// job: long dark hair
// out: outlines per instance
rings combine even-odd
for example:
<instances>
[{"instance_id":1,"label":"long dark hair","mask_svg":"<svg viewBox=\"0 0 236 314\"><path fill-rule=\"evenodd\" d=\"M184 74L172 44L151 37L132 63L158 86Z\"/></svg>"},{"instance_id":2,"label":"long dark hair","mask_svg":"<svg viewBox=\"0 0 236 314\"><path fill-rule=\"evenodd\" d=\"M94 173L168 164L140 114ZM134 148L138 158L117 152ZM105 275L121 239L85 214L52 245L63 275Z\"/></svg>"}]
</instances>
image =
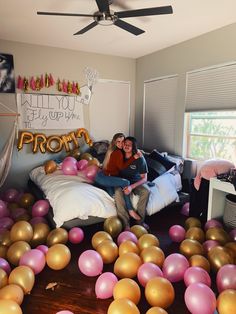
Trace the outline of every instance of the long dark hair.
<instances>
[{"instance_id":1,"label":"long dark hair","mask_svg":"<svg viewBox=\"0 0 236 314\"><path fill-rule=\"evenodd\" d=\"M131 142L132 142L132 154L134 155L136 154L138 150L137 145L137 141L135 137L129 136L125 138L125 141L128 140Z\"/></svg>"}]
</instances>

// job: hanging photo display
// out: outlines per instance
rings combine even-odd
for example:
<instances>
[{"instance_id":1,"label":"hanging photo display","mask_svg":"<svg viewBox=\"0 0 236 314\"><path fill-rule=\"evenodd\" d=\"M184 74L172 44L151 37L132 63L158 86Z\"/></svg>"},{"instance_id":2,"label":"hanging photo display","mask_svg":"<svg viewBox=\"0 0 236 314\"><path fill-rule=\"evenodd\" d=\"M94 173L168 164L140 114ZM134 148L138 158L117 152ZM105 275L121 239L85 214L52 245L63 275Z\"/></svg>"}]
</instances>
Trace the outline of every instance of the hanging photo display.
<instances>
[{"instance_id":1,"label":"hanging photo display","mask_svg":"<svg viewBox=\"0 0 236 314\"><path fill-rule=\"evenodd\" d=\"M15 93L15 85L14 70L13 55L0 53L0 93Z\"/></svg>"}]
</instances>

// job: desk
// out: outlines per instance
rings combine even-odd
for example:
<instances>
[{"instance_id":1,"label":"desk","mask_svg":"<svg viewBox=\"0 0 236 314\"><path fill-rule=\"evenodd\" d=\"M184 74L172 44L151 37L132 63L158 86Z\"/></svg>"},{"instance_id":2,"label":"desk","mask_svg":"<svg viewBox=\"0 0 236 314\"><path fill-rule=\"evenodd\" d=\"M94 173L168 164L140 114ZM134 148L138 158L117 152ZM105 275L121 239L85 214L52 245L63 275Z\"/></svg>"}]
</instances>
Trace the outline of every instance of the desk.
<instances>
[{"instance_id":1,"label":"desk","mask_svg":"<svg viewBox=\"0 0 236 314\"><path fill-rule=\"evenodd\" d=\"M216 178L211 178L210 181L209 192L208 207L208 211L207 220L209 220L215 218L222 217L224 213L225 201L225 196L228 194L232 194L236 195L236 191L233 185L233 184L219 180Z\"/></svg>"}]
</instances>

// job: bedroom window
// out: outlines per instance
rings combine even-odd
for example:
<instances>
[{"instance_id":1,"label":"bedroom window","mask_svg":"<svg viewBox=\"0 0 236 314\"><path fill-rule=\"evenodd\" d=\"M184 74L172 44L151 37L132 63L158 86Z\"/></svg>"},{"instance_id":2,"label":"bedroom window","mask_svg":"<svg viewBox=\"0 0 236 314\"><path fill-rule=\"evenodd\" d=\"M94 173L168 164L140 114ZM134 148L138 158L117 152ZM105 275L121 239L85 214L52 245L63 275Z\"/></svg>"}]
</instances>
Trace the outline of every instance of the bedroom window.
<instances>
[{"instance_id":1,"label":"bedroom window","mask_svg":"<svg viewBox=\"0 0 236 314\"><path fill-rule=\"evenodd\" d=\"M186 154L187 157L201 160L213 158L222 158L230 160L234 162L236 161L236 111L206 111L204 112L193 112L185 114L185 132Z\"/></svg>"}]
</instances>

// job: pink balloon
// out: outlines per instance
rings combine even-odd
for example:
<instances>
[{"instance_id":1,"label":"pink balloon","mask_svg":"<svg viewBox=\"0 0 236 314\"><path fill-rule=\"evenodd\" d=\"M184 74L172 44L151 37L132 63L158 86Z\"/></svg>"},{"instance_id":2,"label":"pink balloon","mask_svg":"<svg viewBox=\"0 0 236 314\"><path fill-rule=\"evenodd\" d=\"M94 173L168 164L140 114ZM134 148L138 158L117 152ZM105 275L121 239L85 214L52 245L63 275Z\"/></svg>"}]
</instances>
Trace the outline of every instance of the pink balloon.
<instances>
[{"instance_id":1,"label":"pink balloon","mask_svg":"<svg viewBox=\"0 0 236 314\"><path fill-rule=\"evenodd\" d=\"M205 231L206 231L211 228L218 227L222 228L223 227L222 223L215 219L210 219L212 220L209 220L206 222L204 227Z\"/></svg>"},{"instance_id":2,"label":"pink balloon","mask_svg":"<svg viewBox=\"0 0 236 314\"><path fill-rule=\"evenodd\" d=\"M147 283L151 278L156 277L163 277L163 274L160 268L156 264L148 262L146 262L140 266L138 270L137 277L140 283L143 287L145 287Z\"/></svg>"},{"instance_id":3,"label":"pink balloon","mask_svg":"<svg viewBox=\"0 0 236 314\"><path fill-rule=\"evenodd\" d=\"M124 231L120 233L117 239L117 242L118 246L125 241L129 240L135 243L138 243L138 240L135 234L129 231Z\"/></svg>"},{"instance_id":4,"label":"pink balloon","mask_svg":"<svg viewBox=\"0 0 236 314\"><path fill-rule=\"evenodd\" d=\"M227 289L231 289L236 290L236 265L231 264L227 264L227 265L222 266L217 273L216 280L217 286L219 293Z\"/></svg>"},{"instance_id":5,"label":"pink balloon","mask_svg":"<svg viewBox=\"0 0 236 314\"><path fill-rule=\"evenodd\" d=\"M173 253L166 258L163 264L162 270L163 272L163 276L169 280L171 282L177 282L181 280L183 280L184 274L188 267L189 267L189 263L186 257L181 254L177 253Z\"/></svg>"},{"instance_id":6,"label":"pink balloon","mask_svg":"<svg viewBox=\"0 0 236 314\"><path fill-rule=\"evenodd\" d=\"M81 272L85 275L90 277L97 276L102 273L103 266L103 262L102 258L100 254L94 250L85 250L80 256L78 260L78 265Z\"/></svg>"},{"instance_id":7,"label":"pink balloon","mask_svg":"<svg viewBox=\"0 0 236 314\"><path fill-rule=\"evenodd\" d=\"M3 199L6 201L11 203L12 202L16 202L18 198L19 193L16 189L12 188L10 189L9 189L6 191L5 192L3 195Z\"/></svg>"},{"instance_id":8,"label":"pink balloon","mask_svg":"<svg viewBox=\"0 0 236 314\"><path fill-rule=\"evenodd\" d=\"M11 216L10 215L10 212L8 208L7 207L6 203L4 201L0 200L0 218L7 217Z\"/></svg>"},{"instance_id":9,"label":"pink balloon","mask_svg":"<svg viewBox=\"0 0 236 314\"><path fill-rule=\"evenodd\" d=\"M70 230L68 234L69 240L71 243L77 244L81 242L84 238L84 233L82 229L78 227L75 227L71 229Z\"/></svg>"},{"instance_id":10,"label":"pink balloon","mask_svg":"<svg viewBox=\"0 0 236 314\"><path fill-rule=\"evenodd\" d=\"M62 161L69 161L75 164L77 163L77 161L74 157L70 156L68 156Z\"/></svg>"},{"instance_id":11,"label":"pink balloon","mask_svg":"<svg viewBox=\"0 0 236 314\"><path fill-rule=\"evenodd\" d=\"M14 221L9 217L4 217L0 218L0 228L9 229L11 228L14 223Z\"/></svg>"},{"instance_id":12,"label":"pink balloon","mask_svg":"<svg viewBox=\"0 0 236 314\"><path fill-rule=\"evenodd\" d=\"M231 230L229 234L233 240L234 241L236 241L236 227L235 229Z\"/></svg>"},{"instance_id":13,"label":"pink balloon","mask_svg":"<svg viewBox=\"0 0 236 314\"><path fill-rule=\"evenodd\" d=\"M50 206L49 202L46 200L39 200L35 202L32 208L32 217L40 217L44 216L48 213Z\"/></svg>"},{"instance_id":14,"label":"pink balloon","mask_svg":"<svg viewBox=\"0 0 236 314\"><path fill-rule=\"evenodd\" d=\"M11 213L11 217L15 220L22 215L26 214L27 212L28 211L24 208L15 208L17 209L13 209Z\"/></svg>"},{"instance_id":15,"label":"pink balloon","mask_svg":"<svg viewBox=\"0 0 236 314\"><path fill-rule=\"evenodd\" d=\"M84 159L82 159L78 161L76 165L77 165L77 169L81 171L85 169L87 167L88 163L88 161Z\"/></svg>"},{"instance_id":16,"label":"pink balloon","mask_svg":"<svg viewBox=\"0 0 236 314\"><path fill-rule=\"evenodd\" d=\"M189 208L190 204L191 203L187 202L182 206L180 213L181 211L181 215L182 214L186 216L189 216Z\"/></svg>"},{"instance_id":17,"label":"pink balloon","mask_svg":"<svg viewBox=\"0 0 236 314\"><path fill-rule=\"evenodd\" d=\"M218 241L214 240L208 240L203 243L203 248L206 254L207 253L211 250L210 249L218 245L220 245Z\"/></svg>"},{"instance_id":18,"label":"pink balloon","mask_svg":"<svg viewBox=\"0 0 236 314\"><path fill-rule=\"evenodd\" d=\"M189 311L193 314L213 314L216 308L216 298L214 293L207 285L200 283L193 283L188 286L185 292L184 299L185 297L185 303Z\"/></svg>"},{"instance_id":19,"label":"pink balloon","mask_svg":"<svg viewBox=\"0 0 236 314\"><path fill-rule=\"evenodd\" d=\"M200 267L197 267L193 266L195 267L190 267L185 271L184 276L184 281L187 288L190 284L197 283L201 283L205 284L210 287L211 285L211 279L207 271Z\"/></svg>"},{"instance_id":20,"label":"pink balloon","mask_svg":"<svg viewBox=\"0 0 236 314\"><path fill-rule=\"evenodd\" d=\"M95 165L91 165L87 167L86 168L84 172L86 177L91 180L94 180L97 173L99 169L99 167Z\"/></svg>"},{"instance_id":21,"label":"pink balloon","mask_svg":"<svg viewBox=\"0 0 236 314\"><path fill-rule=\"evenodd\" d=\"M41 272L45 266L46 261L45 256L43 252L37 249L31 249L31 250L24 253L21 257L19 263L20 266L27 266L31 268L33 270L34 274L37 274Z\"/></svg>"},{"instance_id":22,"label":"pink balloon","mask_svg":"<svg viewBox=\"0 0 236 314\"><path fill-rule=\"evenodd\" d=\"M62 170L63 174L68 175L77 175L77 167L75 163L73 161L69 160L64 160L62 163Z\"/></svg>"},{"instance_id":23,"label":"pink balloon","mask_svg":"<svg viewBox=\"0 0 236 314\"><path fill-rule=\"evenodd\" d=\"M44 253L45 256L48 251L48 246L44 245L40 245L35 248L38 250L39 250Z\"/></svg>"},{"instance_id":24,"label":"pink balloon","mask_svg":"<svg viewBox=\"0 0 236 314\"><path fill-rule=\"evenodd\" d=\"M0 257L0 269L2 269L9 275L11 271L11 267L8 262L8 261L3 258Z\"/></svg>"},{"instance_id":25,"label":"pink balloon","mask_svg":"<svg viewBox=\"0 0 236 314\"><path fill-rule=\"evenodd\" d=\"M107 299L112 297L113 295L113 290L115 285L118 281L117 277L112 273L110 272L106 272L102 274L98 277L98 278L95 285L95 289L96 297L99 299Z\"/></svg>"},{"instance_id":26,"label":"pink balloon","mask_svg":"<svg viewBox=\"0 0 236 314\"><path fill-rule=\"evenodd\" d=\"M61 311L60 311L55 314L75 314L73 312L65 310Z\"/></svg>"},{"instance_id":27,"label":"pink balloon","mask_svg":"<svg viewBox=\"0 0 236 314\"><path fill-rule=\"evenodd\" d=\"M33 217L30 221L30 223L32 226L39 223L43 223L48 224L48 221L43 217Z\"/></svg>"},{"instance_id":28,"label":"pink balloon","mask_svg":"<svg viewBox=\"0 0 236 314\"><path fill-rule=\"evenodd\" d=\"M186 231L185 230L182 226L178 225L173 225L169 230L169 235L172 241L175 242L182 242L185 238Z\"/></svg>"}]
</instances>

